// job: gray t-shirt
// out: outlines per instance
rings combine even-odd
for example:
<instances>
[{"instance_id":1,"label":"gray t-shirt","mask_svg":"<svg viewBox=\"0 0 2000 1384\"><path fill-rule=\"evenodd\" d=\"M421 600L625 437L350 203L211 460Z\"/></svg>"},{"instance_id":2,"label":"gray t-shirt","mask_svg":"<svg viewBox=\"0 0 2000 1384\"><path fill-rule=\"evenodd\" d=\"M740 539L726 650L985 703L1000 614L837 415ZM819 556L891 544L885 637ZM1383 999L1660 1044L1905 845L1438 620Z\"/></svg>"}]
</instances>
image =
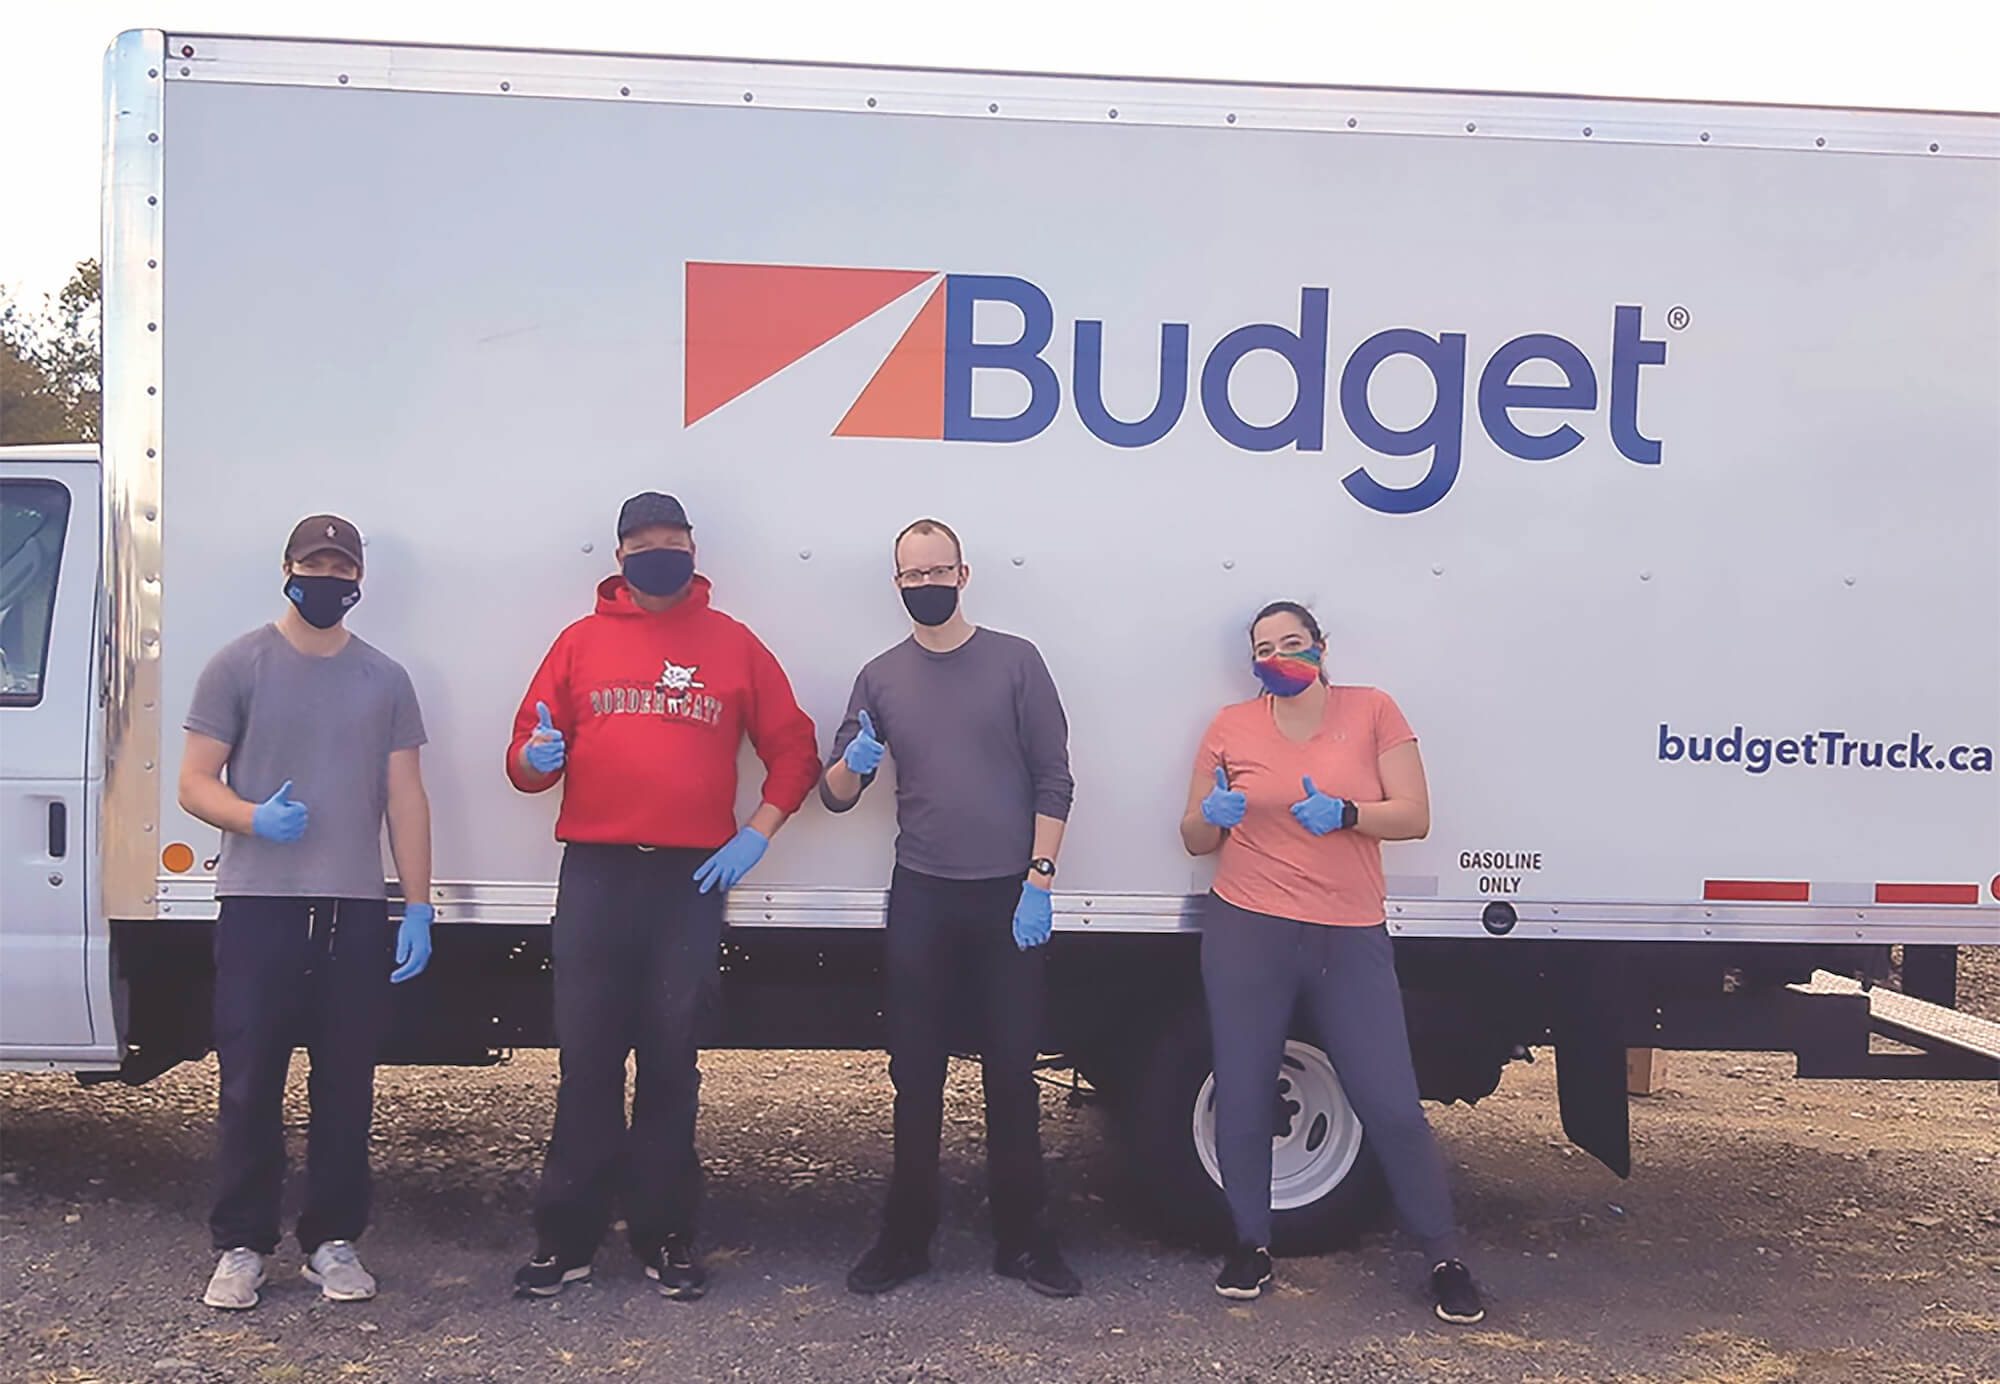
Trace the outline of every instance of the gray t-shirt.
<instances>
[{"instance_id":1,"label":"gray t-shirt","mask_svg":"<svg viewBox=\"0 0 2000 1384\"><path fill-rule=\"evenodd\" d=\"M838 761L859 729L859 712L865 708L896 769L897 863L913 871L948 879L986 879L1024 873L1030 859L1036 814L1067 820L1073 792L1067 749L1067 723L1057 690L1037 647L1024 638L982 628L950 654L933 653L910 638L867 663L857 679L828 765ZM834 812L853 806L837 801L821 781L822 802Z\"/></svg>"},{"instance_id":2,"label":"gray t-shirt","mask_svg":"<svg viewBox=\"0 0 2000 1384\"><path fill-rule=\"evenodd\" d=\"M381 840L388 799L388 759L393 752L424 745L426 737L415 689L402 666L356 636L331 658L298 652L272 624L226 644L208 663L197 682L183 728L231 746L224 777L239 797L261 804L290 779L291 797L309 808L308 830L297 842L286 844L225 832L217 877L217 895L377 899L386 897Z\"/></svg>"}]
</instances>

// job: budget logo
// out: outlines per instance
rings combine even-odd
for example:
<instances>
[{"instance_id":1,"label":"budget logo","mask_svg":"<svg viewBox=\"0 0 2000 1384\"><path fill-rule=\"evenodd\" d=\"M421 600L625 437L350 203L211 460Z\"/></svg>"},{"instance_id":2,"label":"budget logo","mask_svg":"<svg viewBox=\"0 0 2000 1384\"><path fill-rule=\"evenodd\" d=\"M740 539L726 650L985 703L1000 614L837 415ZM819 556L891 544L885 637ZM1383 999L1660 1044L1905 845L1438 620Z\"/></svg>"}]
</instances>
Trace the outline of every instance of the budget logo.
<instances>
[{"instance_id":1,"label":"budget logo","mask_svg":"<svg viewBox=\"0 0 2000 1384\"><path fill-rule=\"evenodd\" d=\"M1330 414L1363 447L1386 458L1425 457L1428 468L1418 481L1392 487L1358 466L1341 478L1352 498L1382 513L1416 513L1441 501L1460 472L1469 402L1488 438L1507 455L1538 463L1562 456L1586 440L1579 427L1606 397L1609 439L1622 458L1648 466L1662 461L1662 444L1639 428L1641 368L1666 364L1666 341L1644 337L1642 306L1617 305L1605 343L1610 387L1602 392L1590 353L1566 337L1538 332L1515 335L1469 373L1466 332L1390 327L1366 336L1333 371L1329 362L1329 289L1299 288L1294 321L1237 325L1209 343L1196 368L1190 323L1167 321L1158 328L1152 405L1142 414L1115 415L1104 400L1104 321L1081 317L1070 323L1068 396L1077 422L1098 441L1124 449L1156 444L1184 421L1193 394L1199 416L1219 441L1247 452L1324 451ZM921 290L923 302L905 331L832 429L834 436L1007 444L1035 438L1055 423L1066 392L1049 352L1057 324L1049 294L1023 277L921 270L689 261L685 268L684 427L693 425L890 305ZM1245 358L1260 352L1275 356L1294 376L1291 406L1268 423L1245 420L1231 399L1231 377ZM1375 413L1369 389L1378 369L1395 357L1409 357L1428 373L1434 391L1427 416L1410 426L1390 426ZM1026 387L1026 403L1011 413L975 412L974 382L981 372L1011 374ZM981 303L1006 303L1020 314L1000 339L982 339L974 329ZM1516 378L1532 364L1541 381Z\"/></svg>"}]
</instances>

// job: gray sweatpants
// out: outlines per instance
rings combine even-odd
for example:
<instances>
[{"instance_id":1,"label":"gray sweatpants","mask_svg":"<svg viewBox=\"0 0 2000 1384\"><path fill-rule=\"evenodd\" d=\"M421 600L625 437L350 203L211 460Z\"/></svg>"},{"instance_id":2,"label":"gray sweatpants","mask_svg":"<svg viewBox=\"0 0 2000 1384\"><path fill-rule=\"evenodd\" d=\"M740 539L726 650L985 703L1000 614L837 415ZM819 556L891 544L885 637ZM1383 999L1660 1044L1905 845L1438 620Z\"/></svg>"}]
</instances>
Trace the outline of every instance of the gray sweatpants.
<instances>
[{"instance_id":1,"label":"gray sweatpants","mask_svg":"<svg viewBox=\"0 0 2000 1384\"><path fill-rule=\"evenodd\" d=\"M1210 894L1206 904L1201 946L1202 971L1210 1019L1216 1093L1217 1155L1239 1244L1267 1248L1271 1238L1272 1113L1279 1071L1294 1009L1301 1000L1387 1179L1400 1218L1434 1264L1460 1254L1441 1153L1420 1105L1390 938L1385 927L1325 926L1246 911Z\"/></svg>"}]
</instances>

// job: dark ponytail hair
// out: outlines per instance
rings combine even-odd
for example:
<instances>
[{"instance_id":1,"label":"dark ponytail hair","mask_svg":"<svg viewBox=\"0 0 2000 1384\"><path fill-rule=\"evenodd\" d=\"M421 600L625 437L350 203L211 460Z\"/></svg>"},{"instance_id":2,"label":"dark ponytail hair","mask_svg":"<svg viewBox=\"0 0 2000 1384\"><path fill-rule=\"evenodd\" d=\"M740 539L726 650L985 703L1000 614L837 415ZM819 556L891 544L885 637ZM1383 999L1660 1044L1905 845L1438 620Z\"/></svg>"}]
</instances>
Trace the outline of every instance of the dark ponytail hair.
<instances>
[{"instance_id":1,"label":"dark ponytail hair","mask_svg":"<svg viewBox=\"0 0 2000 1384\"><path fill-rule=\"evenodd\" d=\"M1250 623L1249 631L1253 633L1257 624L1276 614L1291 614L1303 624L1315 645L1324 645L1325 641L1321 628L1312 612L1305 606L1295 601L1279 600L1270 603L1260 610Z\"/></svg>"}]
</instances>

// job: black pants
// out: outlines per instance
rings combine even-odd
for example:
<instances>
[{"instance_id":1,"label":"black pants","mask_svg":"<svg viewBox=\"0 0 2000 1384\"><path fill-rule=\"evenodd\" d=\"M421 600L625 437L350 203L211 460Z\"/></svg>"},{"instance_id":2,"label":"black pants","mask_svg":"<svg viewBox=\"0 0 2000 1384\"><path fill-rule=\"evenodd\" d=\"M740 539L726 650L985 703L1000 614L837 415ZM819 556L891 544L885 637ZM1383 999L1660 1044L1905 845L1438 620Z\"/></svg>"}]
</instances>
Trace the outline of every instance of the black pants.
<instances>
[{"instance_id":1,"label":"black pants","mask_svg":"<svg viewBox=\"0 0 2000 1384\"><path fill-rule=\"evenodd\" d=\"M645 1258L671 1234L692 1236L703 1176L694 1143L698 1103L697 1022L717 987L724 893L699 893L692 874L711 852L575 843L565 848L553 927L554 1017L562 1067L554 1129L544 1165L535 1214L538 1251L571 1261L590 1258L601 1241L620 1195L632 1247ZM624 1107L627 1053L637 1053L629 1131Z\"/></svg>"},{"instance_id":2,"label":"black pants","mask_svg":"<svg viewBox=\"0 0 2000 1384\"><path fill-rule=\"evenodd\" d=\"M302 1249L309 1254L327 1240L358 1240L368 1222L371 1198L369 1152L374 1067L386 1028L393 949L386 903L378 899L314 899L238 896L222 898L214 936L215 979L213 1029L220 1069L218 1194L210 1219L212 1245L219 1250L245 1246L268 1255L277 1249L286 1158L283 1124L283 1093L294 1046L306 1046L310 1056L307 1200L295 1230Z\"/></svg>"},{"instance_id":3,"label":"black pants","mask_svg":"<svg viewBox=\"0 0 2000 1384\"><path fill-rule=\"evenodd\" d=\"M1039 1093L1033 1070L1043 1027L1047 947L1020 951L1012 937L1011 920L1022 889L1020 876L974 881L944 880L898 867L894 873L888 906L886 1011L894 1108L894 1168L885 1220L885 1234L907 1244L928 1245L939 1217L939 1165L943 1094L948 1055L970 1037L982 1055L990 1211L996 1241L1009 1251L1025 1247L1038 1231L1046 1199L1039 1144Z\"/></svg>"}]
</instances>

